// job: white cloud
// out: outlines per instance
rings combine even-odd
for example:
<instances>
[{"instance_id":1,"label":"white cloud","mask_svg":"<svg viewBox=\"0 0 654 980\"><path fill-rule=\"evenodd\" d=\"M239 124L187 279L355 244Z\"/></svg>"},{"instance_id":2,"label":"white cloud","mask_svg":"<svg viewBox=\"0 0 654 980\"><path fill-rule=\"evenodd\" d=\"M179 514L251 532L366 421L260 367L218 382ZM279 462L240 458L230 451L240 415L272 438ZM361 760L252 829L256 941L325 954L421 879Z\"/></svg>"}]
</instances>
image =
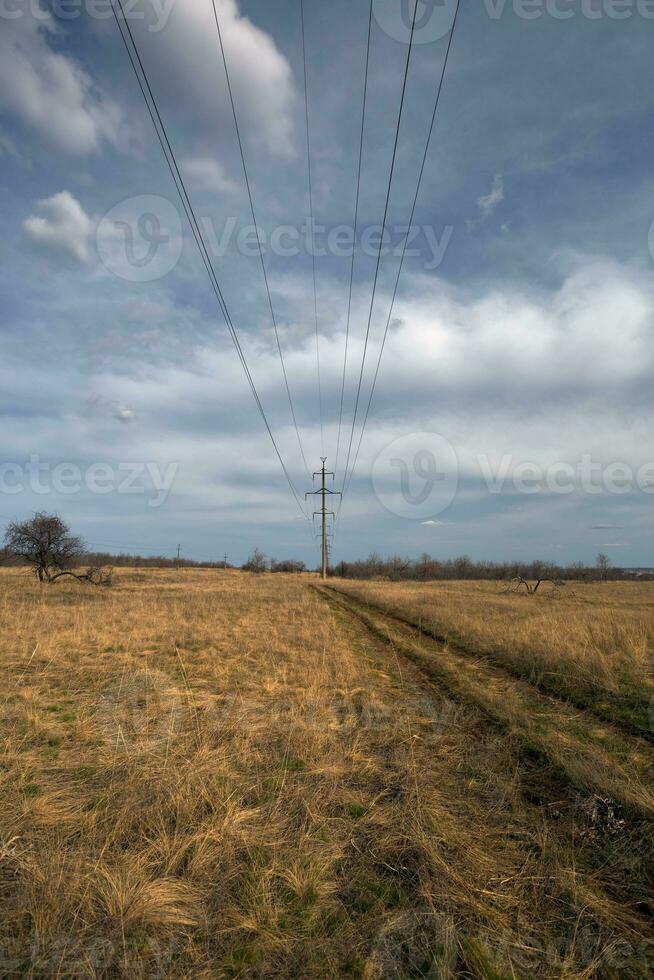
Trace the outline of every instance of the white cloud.
<instances>
[{"instance_id":1,"label":"white cloud","mask_svg":"<svg viewBox=\"0 0 654 980\"><path fill-rule=\"evenodd\" d=\"M89 240L93 226L93 222L73 195L67 191L62 191L48 198L36 202L36 207L42 214L29 216L24 222L23 226L29 238L38 245L62 251L72 256L80 262L85 263L89 257Z\"/></svg>"},{"instance_id":2,"label":"white cloud","mask_svg":"<svg viewBox=\"0 0 654 980\"><path fill-rule=\"evenodd\" d=\"M432 520L428 520L420 523L424 526L444 526L444 522L440 521Z\"/></svg>"},{"instance_id":3,"label":"white cloud","mask_svg":"<svg viewBox=\"0 0 654 980\"><path fill-rule=\"evenodd\" d=\"M104 142L117 143L121 126L121 113L116 105L96 91L87 73L72 59L52 50L49 41L57 32L52 18L41 10L40 21L26 15L11 21L4 18L0 38L0 108L13 113L23 122L38 132L51 144L67 153L82 155L97 150Z\"/></svg>"},{"instance_id":4,"label":"white cloud","mask_svg":"<svg viewBox=\"0 0 654 980\"><path fill-rule=\"evenodd\" d=\"M479 197L477 203L482 219L487 219L492 215L496 208L504 200L504 192L503 179L501 174L497 174L494 178L492 188L488 195Z\"/></svg>"},{"instance_id":5,"label":"white cloud","mask_svg":"<svg viewBox=\"0 0 654 980\"><path fill-rule=\"evenodd\" d=\"M403 327L389 335L384 363L393 365L394 385L406 385L407 391L432 390L435 383L441 391L457 391L461 395L487 397L491 392L532 401L545 391L551 400L555 392L567 390L585 398L587 393L631 384L648 378L654 369L654 338L650 326L654 313L654 289L648 277L635 274L612 262L574 259L574 266L558 290L549 295L531 295L507 288L492 289L480 297L468 298L445 288L441 282L416 277L408 297L398 302L396 310Z\"/></svg>"},{"instance_id":6,"label":"white cloud","mask_svg":"<svg viewBox=\"0 0 654 980\"><path fill-rule=\"evenodd\" d=\"M181 169L184 176L188 178L199 190L210 191L226 194L234 192L237 186L234 182L227 178L221 165L214 159L210 157L198 156L199 157L188 158L182 162Z\"/></svg>"},{"instance_id":7,"label":"white cloud","mask_svg":"<svg viewBox=\"0 0 654 980\"><path fill-rule=\"evenodd\" d=\"M235 0L216 0L223 40L242 136L247 145L258 144L280 157L292 154L292 109L294 98L293 75L289 64L271 37L241 14ZM166 29L149 36L146 24L139 27L138 36L148 48L148 60L157 61L168 77L175 77L177 98L183 100L186 118L194 114L209 139L218 138L218 132L206 122L217 117L223 126L234 127L226 94L225 76L211 2L203 0L177 0L172 8Z\"/></svg>"},{"instance_id":8,"label":"white cloud","mask_svg":"<svg viewBox=\"0 0 654 980\"><path fill-rule=\"evenodd\" d=\"M48 39L57 35L53 19L41 11L41 21L25 15L13 20L3 19L0 35L0 108L12 113L57 148L70 154L85 155L99 148L103 142L117 143L122 116L116 105L96 91L87 73L72 59L52 50Z\"/></svg>"},{"instance_id":9,"label":"white cloud","mask_svg":"<svg viewBox=\"0 0 654 980\"><path fill-rule=\"evenodd\" d=\"M493 473L506 453L514 460L545 466L563 461L576 464L583 452L607 464L620 459L636 469L651 459L651 376L654 369L654 285L648 276L617 264L586 259L573 265L561 287L552 293L519 292L504 285L481 295L447 287L430 276L413 277L398 303L399 327L389 338L348 506L350 516L371 514L368 478L371 462L395 437L424 431L441 433L455 448L462 478L458 500L485 493L478 463L480 453L491 457ZM89 453L124 454L127 439L132 458L157 459L161 454L180 463L179 490L198 500L243 514L263 500L265 480L279 487L283 520L292 515L294 506L280 478L278 464L225 331L189 341L183 358L143 355L102 353L103 376L77 374L64 385L68 401L88 389L103 402L103 411L80 418L71 411L47 422L40 438L72 453L76 445ZM299 489L305 488L305 476L286 399L278 355L267 335L243 331L242 337L249 364L283 456ZM284 345L285 360L303 441L310 460L321 440L316 396L315 338L308 335ZM321 362L325 419L325 452L334 461L343 363L343 309L324 324L329 336L321 336ZM9 400L22 406L25 390L38 393L48 407L51 390L61 390L61 374L34 380L5 365L0 357L1 386ZM594 523L609 523L624 524L625 515L606 500L595 503L588 497L578 526L587 530ZM19 452L29 438L29 417L21 412L4 424L3 437L9 451ZM350 418L364 337L351 334L345 419ZM305 291L288 289L289 318L298 317L312 295L307 281ZM115 408L138 412L138 424L123 426L116 420ZM369 296L363 288L354 297L354 316L367 307ZM371 375L380 337L374 330L366 374ZM466 522L441 515L454 535ZM442 538L438 525L428 525L426 533L433 540ZM79 296L68 302L79 317ZM390 298L379 294L380 309Z\"/></svg>"}]
</instances>

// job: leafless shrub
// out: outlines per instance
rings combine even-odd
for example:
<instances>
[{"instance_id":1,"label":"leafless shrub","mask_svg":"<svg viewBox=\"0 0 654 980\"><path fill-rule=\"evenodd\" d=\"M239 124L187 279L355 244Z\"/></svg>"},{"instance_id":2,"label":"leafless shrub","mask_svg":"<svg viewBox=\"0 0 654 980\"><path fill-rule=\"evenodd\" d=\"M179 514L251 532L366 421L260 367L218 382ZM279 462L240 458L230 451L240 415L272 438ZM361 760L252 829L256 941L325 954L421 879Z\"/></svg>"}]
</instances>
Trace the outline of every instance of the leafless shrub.
<instances>
[{"instance_id":1,"label":"leafless shrub","mask_svg":"<svg viewBox=\"0 0 654 980\"><path fill-rule=\"evenodd\" d=\"M97 586L110 587L113 583L113 568L105 566L90 566L82 578Z\"/></svg>"},{"instance_id":2,"label":"leafless shrub","mask_svg":"<svg viewBox=\"0 0 654 980\"><path fill-rule=\"evenodd\" d=\"M511 580L504 588L500 590L500 594L515 594L520 593L523 588L526 595L535 595L542 584L549 583L553 588L545 593L548 598L556 596L565 585L564 581L547 578L539 578L536 582L532 584L522 577L518 577Z\"/></svg>"}]
</instances>

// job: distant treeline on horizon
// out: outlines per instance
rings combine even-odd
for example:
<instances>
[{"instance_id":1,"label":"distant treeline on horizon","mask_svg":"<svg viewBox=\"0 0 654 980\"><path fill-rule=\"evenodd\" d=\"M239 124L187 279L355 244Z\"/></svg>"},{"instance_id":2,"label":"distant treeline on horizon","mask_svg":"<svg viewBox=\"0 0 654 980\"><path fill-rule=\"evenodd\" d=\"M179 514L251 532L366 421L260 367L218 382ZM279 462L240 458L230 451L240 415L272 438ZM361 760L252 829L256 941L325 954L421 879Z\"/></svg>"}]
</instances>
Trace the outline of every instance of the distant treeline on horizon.
<instances>
[{"instance_id":1,"label":"distant treeline on horizon","mask_svg":"<svg viewBox=\"0 0 654 980\"><path fill-rule=\"evenodd\" d=\"M508 580L519 578L530 580L547 579L556 580L654 580L654 568L637 568L613 567L600 562L590 566L580 562L564 565L538 560L531 562L510 562L474 561L467 556L440 560L426 553L415 559L395 555L386 559L373 552L365 559L350 562L342 561L331 567L329 572L332 577L360 579L378 578L392 581L413 580L417 581L442 580ZM258 552L259 560L254 563L252 556L241 567L226 561L195 561L190 559L105 552L88 552L83 557L83 563L90 565L106 565L129 568L153 568L242 569L246 571L296 573L311 571L302 561L290 559L279 561L273 558L269 559ZM20 564L8 560L0 549L0 561L4 564Z\"/></svg>"},{"instance_id":2,"label":"distant treeline on horizon","mask_svg":"<svg viewBox=\"0 0 654 980\"><path fill-rule=\"evenodd\" d=\"M605 555L598 555L597 563L591 566L580 562L564 565L538 560L530 562L500 562L484 561L476 562L467 556L441 560L424 553L417 560L396 556L385 559L373 552L367 559L350 562L341 561L330 570L333 576L357 579L382 578L392 581L413 580L417 581L442 580L511 580L515 579L564 581L569 580L585 581L610 580L654 580L654 568L634 569L618 567L612 567Z\"/></svg>"}]
</instances>

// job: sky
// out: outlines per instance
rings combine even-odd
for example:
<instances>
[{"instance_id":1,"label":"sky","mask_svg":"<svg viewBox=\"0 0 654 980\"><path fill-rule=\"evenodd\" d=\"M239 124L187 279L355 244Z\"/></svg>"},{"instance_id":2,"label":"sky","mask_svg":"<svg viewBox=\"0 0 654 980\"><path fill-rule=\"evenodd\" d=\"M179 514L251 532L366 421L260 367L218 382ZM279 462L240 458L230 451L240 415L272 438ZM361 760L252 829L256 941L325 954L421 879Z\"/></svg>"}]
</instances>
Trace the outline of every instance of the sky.
<instances>
[{"instance_id":1,"label":"sky","mask_svg":"<svg viewBox=\"0 0 654 980\"><path fill-rule=\"evenodd\" d=\"M654 83L653 0L462 0L453 38L454 0L432 0L418 5L375 300L370 308L413 10L411 0L374 0L356 241L351 262L370 2L304 0L307 92L305 103L300 0L219 0L216 4L271 297L266 292L211 0L125 0L125 11L256 390L297 499L292 493L219 308L107 0L3 0L0 4L0 222L0 525L38 510L60 513L93 549L171 555L242 562L256 545L270 556L318 562L312 475L323 455L335 476L333 562L378 552L496 560L586 561L605 551L616 566L654 566L654 443L651 423L654 387ZM446 49L452 43L395 303L391 299ZM389 328L359 454L357 448L386 324ZM355 426L353 416L369 320L370 328ZM306 110L309 120L312 196L308 192ZM344 481L349 438L356 464Z\"/></svg>"}]
</instances>

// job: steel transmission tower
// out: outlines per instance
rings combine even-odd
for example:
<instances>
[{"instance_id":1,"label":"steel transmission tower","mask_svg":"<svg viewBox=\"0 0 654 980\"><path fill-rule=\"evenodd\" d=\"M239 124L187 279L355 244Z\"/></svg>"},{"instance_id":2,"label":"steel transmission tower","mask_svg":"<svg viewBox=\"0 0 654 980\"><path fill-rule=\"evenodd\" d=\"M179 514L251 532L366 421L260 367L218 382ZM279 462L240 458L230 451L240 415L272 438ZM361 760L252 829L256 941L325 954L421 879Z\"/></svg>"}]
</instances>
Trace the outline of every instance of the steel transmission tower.
<instances>
[{"instance_id":1,"label":"steel transmission tower","mask_svg":"<svg viewBox=\"0 0 654 980\"><path fill-rule=\"evenodd\" d=\"M327 520L328 516L334 516L334 512L327 509L327 499L328 495L336 495L340 496L340 492L329 489L326 484L327 477L334 478L334 473L325 470L326 457L321 457L322 465L321 470L313 473L314 481L316 476L321 476L321 487L314 491L305 493L305 499L310 495L321 495L321 509L318 511L314 511L313 517L319 515L321 518L321 551L322 555L321 570L321 578L325 581L327 577L328 561L328 535Z\"/></svg>"}]
</instances>

